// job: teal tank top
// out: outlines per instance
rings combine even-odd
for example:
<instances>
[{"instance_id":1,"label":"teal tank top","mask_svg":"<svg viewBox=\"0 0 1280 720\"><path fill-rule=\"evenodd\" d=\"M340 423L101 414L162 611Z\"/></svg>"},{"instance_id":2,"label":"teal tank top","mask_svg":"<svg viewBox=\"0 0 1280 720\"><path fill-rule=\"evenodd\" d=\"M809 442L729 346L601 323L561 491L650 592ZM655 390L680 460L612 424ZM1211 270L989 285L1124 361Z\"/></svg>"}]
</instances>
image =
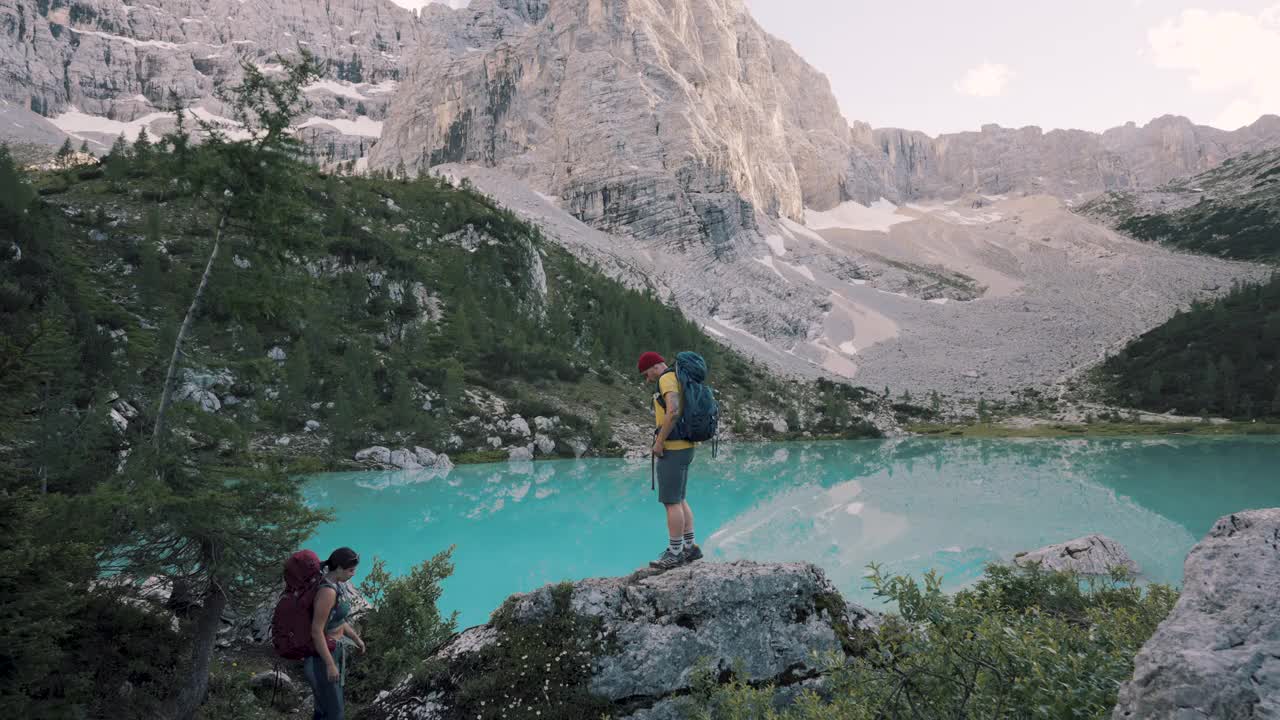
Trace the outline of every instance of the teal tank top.
<instances>
[{"instance_id":1,"label":"teal tank top","mask_svg":"<svg viewBox=\"0 0 1280 720\"><path fill-rule=\"evenodd\" d=\"M326 634L333 632L343 625L352 612L351 604L342 585L325 580L321 582L321 587L332 588L336 594L336 599L325 625Z\"/></svg>"}]
</instances>

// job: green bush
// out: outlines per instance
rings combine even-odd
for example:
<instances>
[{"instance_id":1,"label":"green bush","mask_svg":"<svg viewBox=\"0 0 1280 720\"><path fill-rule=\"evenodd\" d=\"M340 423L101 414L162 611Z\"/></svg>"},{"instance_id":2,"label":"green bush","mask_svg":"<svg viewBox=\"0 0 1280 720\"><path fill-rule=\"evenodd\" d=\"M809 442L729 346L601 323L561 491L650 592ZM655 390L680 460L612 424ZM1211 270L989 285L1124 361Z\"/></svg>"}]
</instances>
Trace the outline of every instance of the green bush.
<instances>
[{"instance_id":1,"label":"green bush","mask_svg":"<svg viewBox=\"0 0 1280 720\"><path fill-rule=\"evenodd\" d=\"M406 675L419 673L432 653L454 634L457 612L443 618L439 611L440 583L452 574L452 547L415 567L405 576L393 577L386 571L384 561L375 557L371 568L359 588L375 609L361 622L361 636L368 649L367 655L353 659L348 672L347 687L353 702L370 702L380 691L395 687Z\"/></svg>"},{"instance_id":2,"label":"green bush","mask_svg":"<svg viewBox=\"0 0 1280 720\"><path fill-rule=\"evenodd\" d=\"M1134 655L1176 603L1176 591L1155 584L1143 589L1121 575L1086 583L1069 574L993 565L974 587L949 596L941 592L939 575L929 572L922 585L907 576L885 577L874 564L869 578L878 596L897 603L898 614L886 617L866 655L849 660L842 654L828 658L829 679L825 696L806 690L792 707L779 711L772 706L773 687L754 687L736 678L725 684L702 681L692 698L696 717L705 720L785 719L790 720L868 720L875 718L1108 718L1120 683L1132 675Z\"/></svg>"}]
</instances>

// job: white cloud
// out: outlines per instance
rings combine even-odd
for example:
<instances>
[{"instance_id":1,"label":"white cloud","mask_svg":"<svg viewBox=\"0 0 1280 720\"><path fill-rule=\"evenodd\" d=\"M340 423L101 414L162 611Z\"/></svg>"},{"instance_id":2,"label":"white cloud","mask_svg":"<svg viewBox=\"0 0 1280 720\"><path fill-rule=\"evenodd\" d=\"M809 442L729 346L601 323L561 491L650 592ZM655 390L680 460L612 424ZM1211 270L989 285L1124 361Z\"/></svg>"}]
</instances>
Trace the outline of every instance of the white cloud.
<instances>
[{"instance_id":1,"label":"white cloud","mask_svg":"<svg viewBox=\"0 0 1280 720\"><path fill-rule=\"evenodd\" d=\"M1150 50L1147 56L1157 67L1189 71L1189 86L1196 92L1226 95L1229 99L1212 124L1217 127L1231 130L1251 123L1264 113L1280 113L1280 18L1280 2L1256 15L1227 11L1186 10L1147 32Z\"/></svg>"},{"instance_id":2,"label":"white cloud","mask_svg":"<svg viewBox=\"0 0 1280 720\"><path fill-rule=\"evenodd\" d=\"M957 80L953 85L956 92L977 97L994 97L1002 94L1010 80L1016 75L1007 65L985 62L968 70L961 79Z\"/></svg>"}]
</instances>

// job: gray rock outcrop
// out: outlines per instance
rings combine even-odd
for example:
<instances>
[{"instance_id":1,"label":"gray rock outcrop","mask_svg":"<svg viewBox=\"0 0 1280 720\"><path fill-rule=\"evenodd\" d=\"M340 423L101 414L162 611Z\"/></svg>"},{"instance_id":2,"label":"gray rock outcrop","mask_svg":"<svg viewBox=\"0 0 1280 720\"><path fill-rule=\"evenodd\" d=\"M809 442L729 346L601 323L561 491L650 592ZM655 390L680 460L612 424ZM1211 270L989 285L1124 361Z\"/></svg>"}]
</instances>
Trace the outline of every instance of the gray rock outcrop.
<instances>
[{"instance_id":1,"label":"gray rock outcrop","mask_svg":"<svg viewBox=\"0 0 1280 720\"><path fill-rule=\"evenodd\" d=\"M1104 576L1110 574L1113 568L1120 568L1132 575L1137 575L1141 570L1122 545L1110 538L1096 533L1065 542L1051 545L1015 556L1015 562L1022 566L1038 564L1045 570L1056 571L1068 571L1083 575L1093 575Z\"/></svg>"},{"instance_id":2,"label":"gray rock outcrop","mask_svg":"<svg viewBox=\"0 0 1280 720\"><path fill-rule=\"evenodd\" d=\"M875 619L867 610L846 604L821 570L808 563L764 564L743 561L731 563L701 563L661 573L645 570L626 577L588 579L573 584L568 603L572 613L584 621L599 621L599 635L609 648L590 658L589 692L609 705L612 717L653 720L682 718L681 697L689 692L698 658L703 658L707 669L718 676L738 669L748 682L775 682L784 698L800 687L820 683L821 669L815 665L814 653L856 653ZM361 713L360 720L424 720L449 716L462 669L475 667L476 655L505 639L503 627L491 623L464 630L434 656L445 665L443 672L429 677L409 679ZM512 623L529 628L546 622L556 606L554 585L508 600L507 611Z\"/></svg>"},{"instance_id":3,"label":"gray rock outcrop","mask_svg":"<svg viewBox=\"0 0 1280 720\"><path fill-rule=\"evenodd\" d=\"M387 0L286 0L278 2L163 0L144 4L105 0L89 3L50 3L31 0L0 0L0 97L50 119L59 129L106 147L120 131L133 136L141 126L163 121L172 95L206 119L228 117L227 107L215 96L215 89L236 83L241 75L241 60L270 72L277 56L294 57L301 46L327 65L327 77L309 88L313 117L303 119L304 135L338 160L355 159L376 140L385 110L415 46L419 26L415 15Z\"/></svg>"},{"instance_id":4,"label":"gray rock outcrop","mask_svg":"<svg viewBox=\"0 0 1280 720\"><path fill-rule=\"evenodd\" d=\"M381 446L374 446L357 451L354 456L354 460L358 462L366 462L381 465L390 465L392 451L388 448Z\"/></svg>"},{"instance_id":5,"label":"gray rock outcrop","mask_svg":"<svg viewBox=\"0 0 1280 720\"><path fill-rule=\"evenodd\" d=\"M430 470L445 473L453 469L454 465L447 454L433 452L429 449L421 447L393 449L381 446L374 446L357 451L354 456L354 461L387 469L412 470Z\"/></svg>"},{"instance_id":6,"label":"gray rock outcrop","mask_svg":"<svg viewBox=\"0 0 1280 720\"><path fill-rule=\"evenodd\" d=\"M1218 520L1206 537L1191 550L1185 562L1182 592L1173 610L1138 653L1133 678L1121 687L1113 720L1153 718L1236 720L1280 717L1280 579L1280 508L1238 512Z\"/></svg>"}]
</instances>

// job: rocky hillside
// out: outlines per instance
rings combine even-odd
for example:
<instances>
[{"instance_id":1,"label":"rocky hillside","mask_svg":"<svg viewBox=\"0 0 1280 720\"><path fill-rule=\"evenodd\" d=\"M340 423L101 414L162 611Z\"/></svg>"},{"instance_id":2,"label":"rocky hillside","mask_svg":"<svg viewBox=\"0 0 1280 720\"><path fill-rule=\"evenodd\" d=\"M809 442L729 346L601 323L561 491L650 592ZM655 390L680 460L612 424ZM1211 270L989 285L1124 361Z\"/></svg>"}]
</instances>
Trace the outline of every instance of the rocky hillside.
<instances>
[{"instance_id":1,"label":"rocky hillside","mask_svg":"<svg viewBox=\"0 0 1280 720\"><path fill-rule=\"evenodd\" d=\"M547 233L567 247L613 258L656 279L686 313L746 353L799 373L842 375L873 387L988 395L1050 385L1172 314L1177 307L1236 278L1257 276L1253 268L1194 265L1138 248L1066 215L1060 207L1105 189L1141 185L1214 165L1231 153L1280 142L1280 122L1269 118L1230 134L1171 117L1102 134L996 128L936 138L846 123L821 75L755 23L743 3L686 0L672 13L659 3L526 2L478 0L461 13L437 6L426 13L418 63L404 82L370 161L375 166L469 176L479 188L532 222L550 221ZM1117 292L1139 296L1133 308L1110 302ZM1039 192L1057 200L1021 198Z\"/></svg>"},{"instance_id":2,"label":"rocky hillside","mask_svg":"<svg viewBox=\"0 0 1280 720\"><path fill-rule=\"evenodd\" d=\"M1270 149L1229 158L1218 167L1144 190L1114 192L1103 195L1082 206L1080 212L1110 225L1132 236L1186 250L1231 258L1274 260L1280 257L1280 149Z\"/></svg>"},{"instance_id":3,"label":"rocky hillside","mask_svg":"<svg viewBox=\"0 0 1280 720\"><path fill-rule=\"evenodd\" d=\"M1223 298L1194 304L1120 348L1105 361L1092 376L1105 398L1156 412L1176 411L1186 414L1215 414L1247 419L1280 416L1280 276L1257 277L1258 284L1235 285ZM1233 157L1216 169L1145 191L1108 193L1082 207L1079 211L1145 241L1216 256L1275 262L1280 256L1280 151L1274 150Z\"/></svg>"},{"instance_id":4,"label":"rocky hillside","mask_svg":"<svg viewBox=\"0 0 1280 720\"><path fill-rule=\"evenodd\" d=\"M649 433L649 390L636 379L633 359L642 349L700 349L708 359L724 404L724 435L878 433L861 419L882 401L864 390L784 381L720 345L648 292L626 288L543 239L539 232L474 192L439 181L330 176L299 165L291 202L277 203L288 221L235 230L218 256L184 352L174 399L191 446L214 454L231 449L209 439L229 433L243 446L330 465L348 463L361 448L383 445L358 459L386 465L434 464L436 452L487 458L613 454L642 445ZM5 368L6 408L27 421L74 406L78 420L111 431L103 446L125 451L150 426L175 332L205 267L214 221L199 198L183 195L176 156L151 148L94 164L36 174L27 185L4 155L4 185L15 198L4 210L13 241L4 247L2 293L14 363ZM68 346L92 348L80 369L54 368L28 345L50 321L68 329ZM68 374L51 397L27 379ZM252 234L265 229L286 249L270 250ZM100 372L88 387L74 379ZM398 463L390 450L409 449Z\"/></svg>"},{"instance_id":5,"label":"rocky hillside","mask_svg":"<svg viewBox=\"0 0 1280 720\"><path fill-rule=\"evenodd\" d=\"M227 108L217 91L240 80L240 62L251 62L269 71L279 54L289 59L305 48L327 64L326 77L308 89L314 114L303 121L303 133L318 146L323 156L335 160L358 159L378 137L388 104L418 42L419 27L414 14L385 0L259 2L166 0L148 4L111 0L3 0L0 4L0 98L25 112L19 126L42 125L40 117L78 140L87 139L101 152L122 132L131 140L143 126L158 135L175 100L207 120L227 123ZM6 140L25 139L20 128L5 127Z\"/></svg>"}]
</instances>

